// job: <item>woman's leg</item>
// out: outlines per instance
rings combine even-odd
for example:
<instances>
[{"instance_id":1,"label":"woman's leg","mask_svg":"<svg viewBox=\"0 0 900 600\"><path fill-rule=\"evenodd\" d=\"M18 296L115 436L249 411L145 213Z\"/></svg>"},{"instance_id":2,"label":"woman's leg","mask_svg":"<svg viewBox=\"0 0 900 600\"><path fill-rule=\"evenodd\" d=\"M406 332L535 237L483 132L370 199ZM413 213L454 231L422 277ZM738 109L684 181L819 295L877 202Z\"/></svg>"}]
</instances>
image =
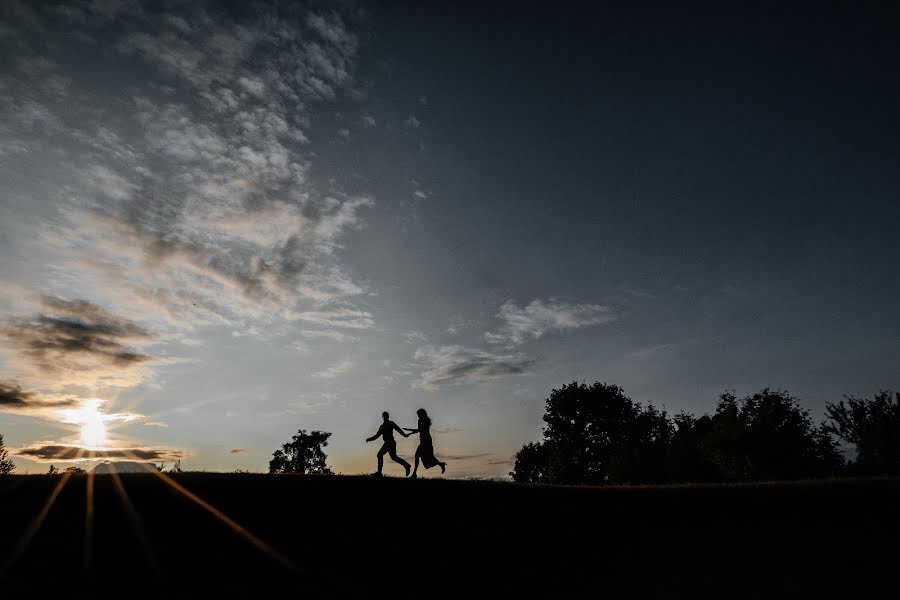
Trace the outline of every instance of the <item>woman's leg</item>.
<instances>
[{"instance_id":1,"label":"woman's leg","mask_svg":"<svg viewBox=\"0 0 900 600\"><path fill-rule=\"evenodd\" d=\"M417 476L417 471L419 466L420 460L420 450L421 449L417 448L414 459L414 464L413 477Z\"/></svg>"}]
</instances>

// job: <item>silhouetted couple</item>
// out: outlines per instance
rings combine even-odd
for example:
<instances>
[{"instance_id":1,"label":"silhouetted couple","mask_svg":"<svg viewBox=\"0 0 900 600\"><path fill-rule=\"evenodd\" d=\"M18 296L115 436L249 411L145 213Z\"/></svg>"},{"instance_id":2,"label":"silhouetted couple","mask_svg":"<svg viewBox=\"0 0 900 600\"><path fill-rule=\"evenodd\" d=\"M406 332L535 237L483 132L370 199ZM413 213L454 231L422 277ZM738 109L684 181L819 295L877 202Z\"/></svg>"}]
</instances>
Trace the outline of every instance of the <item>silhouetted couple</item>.
<instances>
[{"instance_id":1,"label":"silhouetted couple","mask_svg":"<svg viewBox=\"0 0 900 600\"><path fill-rule=\"evenodd\" d=\"M380 437L383 439L383 444L377 455L378 475L382 474L384 454L388 454L392 460L404 466L406 476L410 477L410 464L396 454L396 442L393 435L394 430L404 437L417 433L420 435L420 442L415 454L415 466L412 473L411 478L417 478L417 472L420 462L427 469L440 465L442 474L445 472L446 463L437 460L434 454L432 438L430 433L431 421L424 409L419 409L417 413L418 419L418 427L401 429L394 422L390 420L388 412L382 412L383 422L376 434L365 441L370 442Z\"/></svg>"}]
</instances>

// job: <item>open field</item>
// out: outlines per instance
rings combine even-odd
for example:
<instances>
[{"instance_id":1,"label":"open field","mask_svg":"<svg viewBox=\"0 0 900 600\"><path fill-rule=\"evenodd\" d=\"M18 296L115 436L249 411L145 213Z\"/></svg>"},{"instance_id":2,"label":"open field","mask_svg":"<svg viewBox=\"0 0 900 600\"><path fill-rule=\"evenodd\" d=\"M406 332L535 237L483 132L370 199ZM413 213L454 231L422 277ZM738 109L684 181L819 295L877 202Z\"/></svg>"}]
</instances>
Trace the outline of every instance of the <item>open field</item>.
<instances>
[{"instance_id":1,"label":"open field","mask_svg":"<svg viewBox=\"0 0 900 600\"><path fill-rule=\"evenodd\" d=\"M112 475L73 476L64 484L41 527L0 581L0 598L23 598L27 592L58 593L60 598L141 597L201 598L216 597L369 597L415 595L483 597L495 593L543 597L554 591L566 597L590 589L594 598L622 591L633 597L876 597L900 588L900 479L841 480L778 484L611 488L528 486L488 482L186 473L174 476L175 486L152 474L123 474L120 480L135 512L128 511ZM0 477L0 553L10 555L63 477L41 476ZM245 529L243 535L202 505L204 501ZM89 486L93 488L93 526L85 528ZM195 493L201 504L182 492Z\"/></svg>"}]
</instances>

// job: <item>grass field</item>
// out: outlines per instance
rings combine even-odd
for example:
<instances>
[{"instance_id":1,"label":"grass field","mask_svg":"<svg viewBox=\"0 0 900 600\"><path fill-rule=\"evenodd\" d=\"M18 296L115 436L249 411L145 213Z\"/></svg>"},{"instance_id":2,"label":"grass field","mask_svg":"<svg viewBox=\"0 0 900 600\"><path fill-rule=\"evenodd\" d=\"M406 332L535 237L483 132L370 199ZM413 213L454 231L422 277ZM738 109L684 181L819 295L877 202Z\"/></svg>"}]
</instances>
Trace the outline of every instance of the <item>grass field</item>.
<instances>
[{"instance_id":1,"label":"grass field","mask_svg":"<svg viewBox=\"0 0 900 600\"><path fill-rule=\"evenodd\" d=\"M20 554L16 547L63 478L54 475L0 477L0 557L15 556L0 580L0 598L100 598L113 597L220 598L437 596L489 597L588 597L736 598L893 597L900 585L900 478L768 484L613 488L529 486L493 482L183 473L168 481L150 474L121 474L126 503L112 475L74 476L65 482L43 523ZM93 516L87 518L88 492L93 487Z\"/></svg>"}]
</instances>

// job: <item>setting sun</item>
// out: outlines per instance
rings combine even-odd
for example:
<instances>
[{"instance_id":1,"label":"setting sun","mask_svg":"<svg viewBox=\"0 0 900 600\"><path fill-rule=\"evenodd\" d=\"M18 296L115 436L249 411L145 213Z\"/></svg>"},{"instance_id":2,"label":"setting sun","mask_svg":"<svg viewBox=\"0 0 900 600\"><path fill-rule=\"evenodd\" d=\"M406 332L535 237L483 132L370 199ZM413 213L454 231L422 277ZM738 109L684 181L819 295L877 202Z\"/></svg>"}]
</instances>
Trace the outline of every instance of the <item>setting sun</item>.
<instances>
[{"instance_id":1,"label":"setting sun","mask_svg":"<svg viewBox=\"0 0 900 600\"><path fill-rule=\"evenodd\" d=\"M100 447L105 445L107 441L107 432L103 417L96 409L91 411L86 411L84 415L84 421L81 426L80 434L82 443L88 447Z\"/></svg>"},{"instance_id":2,"label":"setting sun","mask_svg":"<svg viewBox=\"0 0 900 600\"><path fill-rule=\"evenodd\" d=\"M64 410L64 422L79 426L81 445L86 448L100 448L106 446L108 441L107 422L110 417L101 411L102 401L98 399L85 400L79 408Z\"/></svg>"}]
</instances>

